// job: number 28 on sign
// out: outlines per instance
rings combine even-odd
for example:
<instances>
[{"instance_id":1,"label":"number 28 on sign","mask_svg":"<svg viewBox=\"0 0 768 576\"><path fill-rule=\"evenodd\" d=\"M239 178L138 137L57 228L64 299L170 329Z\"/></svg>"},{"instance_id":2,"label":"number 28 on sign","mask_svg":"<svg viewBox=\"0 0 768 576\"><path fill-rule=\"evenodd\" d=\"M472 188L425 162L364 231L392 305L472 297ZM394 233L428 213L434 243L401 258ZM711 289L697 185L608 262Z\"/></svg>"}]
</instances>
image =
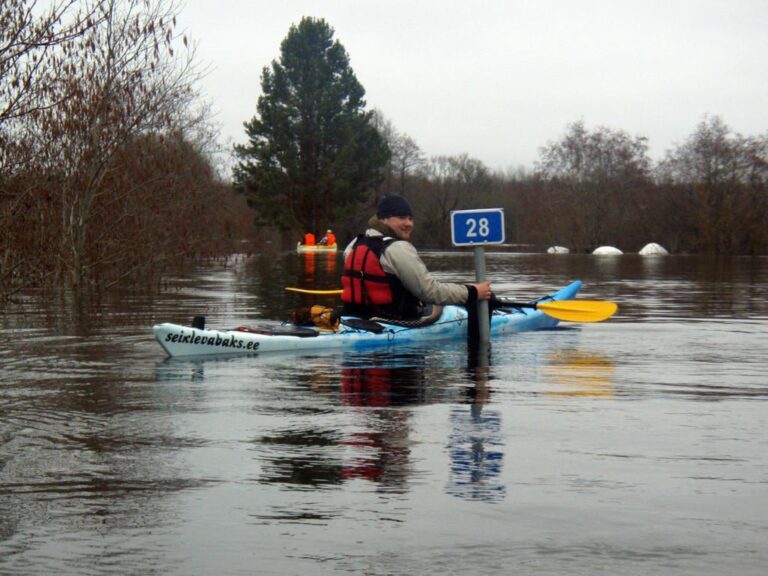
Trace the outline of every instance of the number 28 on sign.
<instances>
[{"instance_id":1,"label":"number 28 on sign","mask_svg":"<svg viewBox=\"0 0 768 576\"><path fill-rule=\"evenodd\" d=\"M452 240L454 246L464 246L488 244L500 244L504 242L504 218L503 209L484 209L455 211L451 212Z\"/></svg>"}]
</instances>

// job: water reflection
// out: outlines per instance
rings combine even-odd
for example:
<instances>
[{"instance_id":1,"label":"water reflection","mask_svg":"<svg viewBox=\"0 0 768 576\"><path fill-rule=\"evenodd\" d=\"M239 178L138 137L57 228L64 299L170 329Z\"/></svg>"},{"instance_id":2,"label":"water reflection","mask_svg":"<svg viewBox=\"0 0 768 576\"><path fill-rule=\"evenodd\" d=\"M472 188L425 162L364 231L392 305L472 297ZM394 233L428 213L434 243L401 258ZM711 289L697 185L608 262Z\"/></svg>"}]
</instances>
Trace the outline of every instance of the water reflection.
<instances>
[{"instance_id":1,"label":"water reflection","mask_svg":"<svg viewBox=\"0 0 768 576\"><path fill-rule=\"evenodd\" d=\"M504 455L503 450L504 444L501 421L501 412L494 410L483 409L481 405L474 403L469 409L453 407L450 413L451 431L448 442L451 465L449 481L446 491L450 495L470 500L497 501L503 499L507 489L500 479Z\"/></svg>"},{"instance_id":2,"label":"water reflection","mask_svg":"<svg viewBox=\"0 0 768 576\"><path fill-rule=\"evenodd\" d=\"M279 430L259 438L258 442L265 451L263 452L262 473L259 482L282 485L287 488L316 487L341 484L343 480L342 474L343 466L341 458L326 453L326 448L330 449L339 445L340 439L337 431L309 428L297 430Z\"/></svg>"},{"instance_id":3,"label":"water reflection","mask_svg":"<svg viewBox=\"0 0 768 576\"><path fill-rule=\"evenodd\" d=\"M322 284L333 277L336 272L337 258L337 253L304 253L298 255L300 262L300 282L299 286L308 288L329 289L329 287ZM330 288L335 288L338 283L338 281Z\"/></svg>"},{"instance_id":4,"label":"water reflection","mask_svg":"<svg viewBox=\"0 0 768 576\"><path fill-rule=\"evenodd\" d=\"M607 356L578 350L567 350L552 351L540 368L541 374L548 383L553 384L554 388L549 389L544 393L548 396L580 396L615 397L615 364Z\"/></svg>"},{"instance_id":5,"label":"water reflection","mask_svg":"<svg viewBox=\"0 0 768 576\"><path fill-rule=\"evenodd\" d=\"M669 262L668 256L664 255L648 255L640 258L640 263L644 277L647 279L656 279L663 278L667 268L668 260Z\"/></svg>"},{"instance_id":6,"label":"water reflection","mask_svg":"<svg viewBox=\"0 0 768 576\"><path fill-rule=\"evenodd\" d=\"M407 407L431 401L423 356L404 354L396 356L383 352L362 355L343 355L337 370L331 370L324 362L310 368L296 384L314 394L333 399L351 421L341 428L319 429L306 421L299 420L291 427L274 432L258 440L262 447L273 448L280 445L280 450L266 450L261 481L298 487L307 486L336 485L346 481L363 480L375 483L377 491L404 492L411 472L410 455L411 414Z\"/></svg>"},{"instance_id":7,"label":"water reflection","mask_svg":"<svg viewBox=\"0 0 768 576\"><path fill-rule=\"evenodd\" d=\"M453 407L450 412L450 432L447 446L451 461L447 493L463 499L493 502L503 499L506 493L506 487L501 481L501 473L504 455L503 450L504 443L500 411L491 409L486 406L490 396L490 348L481 344L478 349L470 348L467 372L475 387L469 389L469 407Z\"/></svg>"},{"instance_id":8,"label":"water reflection","mask_svg":"<svg viewBox=\"0 0 768 576\"><path fill-rule=\"evenodd\" d=\"M386 407L401 407L426 401L424 368L415 366L399 367L369 367L347 366L341 370L341 399L345 405L375 409L357 412L360 417L356 423L362 430L350 432L342 442L343 446L352 447L352 453L342 473L345 479L362 479L378 482L389 490L405 490L407 479L410 473L410 413L406 410L391 410Z\"/></svg>"},{"instance_id":9,"label":"water reflection","mask_svg":"<svg viewBox=\"0 0 768 576\"><path fill-rule=\"evenodd\" d=\"M116 295L71 310L65 300L22 300L4 309L0 322L0 574L65 573L243 574L253 572L254 542L261 563L276 573L376 571L398 573L440 574L458 567L493 574L502 566L536 566L540 573L595 572L761 574L765 564L765 423L768 292L768 259L673 256L650 260L627 254L610 265L590 255L489 255L488 266L498 285L520 297L536 296L575 277L586 280L582 298L618 300L622 311L611 322L574 329L510 336L495 346L491 365L467 362L466 345L439 343L408 353L262 356L167 362L148 329L159 321L185 321L204 312L212 325L233 326L259 319L284 321L298 302L283 287L310 280L303 258L289 252L261 255L239 262L211 262L158 296ZM447 279L470 279L471 257L426 253L426 264ZM338 266L317 255L312 280L319 289L338 286Z\"/></svg>"},{"instance_id":10,"label":"water reflection","mask_svg":"<svg viewBox=\"0 0 768 576\"><path fill-rule=\"evenodd\" d=\"M157 380L182 380L205 385L191 395L205 395L206 374L218 382L222 373L259 372L261 382L274 381L273 390L262 389L260 413L269 413L278 420L254 440L260 468L258 483L280 485L283 489L310 490L337 487L349 482L362 481L381 492L406 494L418 473L413 462L413 408L424 404L449 403L453 407L446 413L448 432L445 448L450 461L445 492L451 496L472 501L498 502L505 497L507 489L502 479L505 448L502 413L492 406L492 384L496 370L487 351L468 350L463 343L444 348L444 354L435 354L434 348L401 352L376 351L297 357L289 354L227 359L166 360L158 366ZM536 357L534 368L544 397L578 396L611 397L615 392L615 366L608 357L574 348L557 348ZM505 389L514 386L514 382L505 381Z\"/></svg>"},{"instance_id":11,"label":"water reflection","mask_svg":"<svg viewBox=\"0 0 768 576\"><path fill-rule=\"evenodd\" d=\"M425 402L427 398L424 366L376 366L378 354L371 354L371 360L374 367L348 366L341 367L341 397L344 404L355 406L380 407L391 406L404 406Z\"/></svg>"}]
</instances>

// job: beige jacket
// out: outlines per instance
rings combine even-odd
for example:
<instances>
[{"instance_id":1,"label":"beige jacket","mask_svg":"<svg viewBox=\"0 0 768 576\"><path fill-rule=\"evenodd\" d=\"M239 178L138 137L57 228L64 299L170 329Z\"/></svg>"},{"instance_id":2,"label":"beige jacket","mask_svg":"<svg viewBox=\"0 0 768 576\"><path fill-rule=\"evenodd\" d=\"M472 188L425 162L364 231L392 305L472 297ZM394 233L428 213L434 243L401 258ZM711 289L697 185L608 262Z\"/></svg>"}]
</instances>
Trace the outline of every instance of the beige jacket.
<instances>
[{"instance_id":1,"label":"beige jacket","mask_svg":"<svg viewBox=\"0 0 768 576\"><path fill-rule=\"evenodd\" d=\"M407 290L425 304L466 304L470 292L465 284L460 284L440 282L433 277L410 242L403 240L397 240L388 246L380 260L382 268L385 272L393 274L398 277ZM370 227L365 232L365 236L388 236L395 237L393 233L383 234L382 230L390 230L382 222L375 218L371 218L369 222ZM344 254L345 261L355 243L354 239L346 248Z\"/></svg>"}]
</instances>

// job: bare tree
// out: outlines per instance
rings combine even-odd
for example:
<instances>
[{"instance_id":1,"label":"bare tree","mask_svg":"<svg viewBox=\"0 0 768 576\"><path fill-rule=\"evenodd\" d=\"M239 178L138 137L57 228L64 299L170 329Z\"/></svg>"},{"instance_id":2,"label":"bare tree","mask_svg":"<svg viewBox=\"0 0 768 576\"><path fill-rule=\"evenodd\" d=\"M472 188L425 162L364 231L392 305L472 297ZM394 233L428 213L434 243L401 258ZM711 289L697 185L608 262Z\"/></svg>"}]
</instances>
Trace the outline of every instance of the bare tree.
<instances>
[{"instance_id":1,"label":"bare tree","mask_svg":"<svg viewBox=\"0 0 768 576\"><path fill-rule=\"evenodd\" d=\"M482 207L484 197L491 187L492 180L489 169L480 161L465 154L457 156L439 156L430 158L421 171L425 180L419 190L412 195L420 212L425 215L424 220L417 233L423 244L442 245L448 241L448 224L451 211L470 207L475 208Z\"/></svg>"},{"instance_id":2,"label":"bare tree","mask_svg":"<svg viewBox=\"0 0 768 576\"><path fill-rule=\"evenodd\" d=\"M747 137L733 133L721 118L707 116L699 124L693 134L682 144L668 154L657 170L657 176L661 184L688 198L692 234L689 243L691 250L726 253L761 253L768 249L768 137Z\"/></svg>"},{"instance_id":3,"label":"bare tree","mask_svg":"<svg viewBox=\"0 0 768 576\"><path fill-rule=\"evenodd\" d=\"M404 133L398 131L390 121L386 119L380 111L374 110L374 117L375 126L389 147L391 154L390 160L385 167L385 176L383 187L385 191L395 191L406 197L409 177L413 176L425 165L426 161L420 148L413 138Z\"/></svg>"},{"instance_id":4,"label":"bare tree","mask_svg":"<svg viewBox=\"0 0 768 576\"><path fill-rule=\"evenodd\" d=\"M550 188L560 190L554 193L568 197L571 208L572 230L571 243L579 248L592 248L605 243L617 243L625 227L637 216L629 208L632 197L637 189L649 181L650 161L647 155L647 140L643 137L632 137L624 132L601 127L593 131L588 131L581 121L571 125L562 139L550 143L541 149L541 159L537 164L537 174Z\"/></svg>"},{"instance_id":5,"label":"bare tree","mask_svg":"<svg viewBox=\"0 0 768 576\"><path fill-rule=\"evenodd\" d=\"M83 6L78 0L60 0L49 3L46 9L38 7L36 0L5 0L0 6L0 126L7 121L27 115L56 104L52 88L48 81L54 77L56 68L62 64L62 51L56 52L56 48L63 48L63 52L76 39L100 23L93 4Z\"/></svg>"},{"instance_id":6,"label":"bare tree","mask_svg":"<svg viewBox=\"0 0 768 576\"><path fill-rule=\"evenodd\" d=\"M147 131L163 132L173 129L187 121L185 110L195 94L192 87L195 78L189 51L182 59L174 58L175 31L175 6L164 0L99 0L92 9L100 23L77 39L54 85L55 95L60 97L60 104L35 116L33 131L50 135L57 144L36 150L42 169L61 174L59 185L62 239L65 252L60 256L73 286L79 286L87 275L89 262L85 259L89 226L96 210L101 206L100 195L113 193L101 185L109 171L119 169L114 161L117 151L133 137Z\"/></svg>"},{"instance_id":7,"label":"bare tree","mask_svg":"<svg viewBox=\"0 0 768 576\"><path fill-rule=\"evenodd\" d=\"M30 231L39 232L38 228L19 226L19 220L30 211L39 209L38 200L33 194L35 183L17 177L20 171L30 169L30 161L35 158L35 142L40 149L44 135L35 136L27 129L29 119L56 106L66 97L55 89L56 74L64 65L64 59L76 40L99 24L94 5L82 6L75 0L61 0L49 2L45 7L38 6L36 0L4 0L0 5L0 227L4 232L0 241L0 296L6 296L26 284L18 279L30 276L28 272L36 266L36 254L22 255L14 246L12 230L19 229L24 243L30 240L22 237Z\"/></svg>"},{"instance_id":8,"label":"bare tree","mask_svg":"<svg viewBox=\"0 0 768 576\"><path fill-rule=\"evenodd\" d=\"M35 21L31 4L13 0L14 15L18 20L17 38L41 38L49 43L15 60L16 71L0 78L3 95L15 94L15 100L2 100L5 116L0 127L0 137L5 138L0 169L0 221L4 231L0 247L0 297L22 288L50 286L66 278L72 286L105 286L127 277L138 281L183 258L225 253L242 230L232 223L242 221L231 187L222 183L212 167L209 151L213 139L206 106L201 104L194 88L199 77L187 39L175 32L176 7L171 0L95 0L55 4L53 14ZM196 223L207 226L206 243L190 232ZM22 62L46 61L33 72ZM59 24L65 16L72 25ZM11 78L26 78L21 84Z\"/></svg>"}]
</instances>

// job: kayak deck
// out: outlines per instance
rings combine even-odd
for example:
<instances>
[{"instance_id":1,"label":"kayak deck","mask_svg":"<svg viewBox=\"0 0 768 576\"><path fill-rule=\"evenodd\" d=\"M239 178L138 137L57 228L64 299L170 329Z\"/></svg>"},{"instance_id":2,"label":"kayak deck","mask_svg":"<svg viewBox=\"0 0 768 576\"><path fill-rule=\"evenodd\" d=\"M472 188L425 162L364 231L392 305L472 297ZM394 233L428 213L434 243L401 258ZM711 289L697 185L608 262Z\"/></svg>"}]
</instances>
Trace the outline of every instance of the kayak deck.
<instances>
[{"instance_id":1,"label":"kayak deck","mask_svg":"<svg viewBox=\"0 0 768 576\"><path fill-rule=\"evenodd\" d=\"M290 325L265 325L224 330L201 328L170 323L164 323L153 326L155 338L169 356L200 356L246 354L279 351L307 351L346 348L352 349L438 340L467 338L468 315L465 307L448 305L444 307L438 320L425 327L406 327L379 321L375 330L362 322L356 323L344 318L336 330L326 330ZM538 310L527 308L494 310L490 324L492 338L509 333L556 327L559 321ZM559 291L535 301L540 302L572 299L581 287L581 281L575 281Z\"/></svg>"}]
</instances>

